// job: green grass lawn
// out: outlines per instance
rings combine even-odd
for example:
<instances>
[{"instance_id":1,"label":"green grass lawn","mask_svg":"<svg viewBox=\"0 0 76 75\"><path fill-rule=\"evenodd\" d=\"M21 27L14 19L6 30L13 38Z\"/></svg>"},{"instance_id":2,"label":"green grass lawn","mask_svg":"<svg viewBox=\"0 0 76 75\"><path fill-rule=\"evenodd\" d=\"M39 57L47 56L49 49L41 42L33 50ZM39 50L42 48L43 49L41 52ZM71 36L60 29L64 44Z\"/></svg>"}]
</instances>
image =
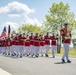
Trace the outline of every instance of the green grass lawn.
<instances>
[{"instance_id":1,"label":"green grass lawn","mask_svg":"<svg viewBox=\"0 0 76 75\"><path fill-rule=\"evenodd\" d=\"M76 48L70 48L69 51L69 56L73 56L76 57ZM55 52L57 53L54 54L59 55L63 55L64 51L62 47L60 53ZM52 54L52 50L50 48L49 53L50 54ZM44 51L44 53L45 53L45 52Z\"/></svg>"}]
</instances>

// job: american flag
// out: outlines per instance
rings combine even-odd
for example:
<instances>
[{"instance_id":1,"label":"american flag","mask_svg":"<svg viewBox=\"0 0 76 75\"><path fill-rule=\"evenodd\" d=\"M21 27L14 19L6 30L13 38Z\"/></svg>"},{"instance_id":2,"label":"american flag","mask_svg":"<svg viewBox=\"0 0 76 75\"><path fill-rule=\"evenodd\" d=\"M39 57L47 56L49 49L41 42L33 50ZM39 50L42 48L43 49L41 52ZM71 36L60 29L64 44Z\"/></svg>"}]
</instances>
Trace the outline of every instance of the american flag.
<instances>
[{"instance_id":1,"label":"american flag","mask_svg":"<svg viewBox=\"0 0 76 75\"><path fill-rule=\"evenodd\" d=\"M6 36L6 27L5 25L1 35L1 38Z\"/></svg>"}]
</instances>

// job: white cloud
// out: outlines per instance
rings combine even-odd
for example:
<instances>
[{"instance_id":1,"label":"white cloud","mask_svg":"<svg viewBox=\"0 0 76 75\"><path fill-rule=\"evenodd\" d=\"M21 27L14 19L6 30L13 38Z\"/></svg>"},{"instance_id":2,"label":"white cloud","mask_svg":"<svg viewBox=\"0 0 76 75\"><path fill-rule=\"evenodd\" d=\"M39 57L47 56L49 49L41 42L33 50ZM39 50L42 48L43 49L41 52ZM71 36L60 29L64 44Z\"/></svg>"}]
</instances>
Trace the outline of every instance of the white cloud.
<instances>
[{"instance_id":1,"label":"white cloud","mask_svg":"<svg viewBox=\"0 0 76 75\"><path fill-rule=\"evenodd\" d=\"M28 14L34 12L36 10L32 9L31 9L25 4L20 3L16 1L9 3L5 6L4 7L0 7L0 14L9 13L20 13L18 14L23 13Z\"/></svg>"},{"instance_id":2,"label":"white cloud","mask_svg":"<svg viewBox=\"0 0 76 75\"><path fill-rule=\"evenodd\" d=\"M41 24L38 20L37 18L30 18L29 19L28 14L35 12L35 10L33 9L31 9L25 4L20 3L16 1L9 3L5 6L4 7L0 7L0 14L6 14L10 17L12 18L13 17L18 17L19 18L24 17L24 21L22 22L22 19L20 24L24 24L22 23L26 24L38 25L42 25ZM2 25L6 25L8 28L8 25L10 25L12 29L12 30L16 29L21 25L17 25L19 24L12 22L7 22L9 21L6 22Z\"/></svg>"},{"instance_id":3,"label":"white cloud","mask_svg":"<svg viewBox=\"0 0 76 75\"><path fill-rule=\"evenodd\" d=\"M38 20L37 18L33 18L33 19L30 18L26 15L25 14L24 23L27 24L37 25L41 25L41 24Z\"/></svg>"},{"instance_id":4,"label":"white cloud","mask_svg":"<svg viewBox=\"0 0 76 75\"><path fill-rule=\"evenodd\" d=\"M8 27L9 24L11 28L13 30L14 30L18 28L20 26L16 23L12 22L6 22L2 25Z\"/></svg>"},{"instance_id":5,"label":"white cloud","mask_svg":"<svg viewBox=\"0 0 76 75\"><path fill-rule=\"evenodd\" d=\"M20 14L8 14L9 17L20 17Z\"/></svg>"}]
</instances>

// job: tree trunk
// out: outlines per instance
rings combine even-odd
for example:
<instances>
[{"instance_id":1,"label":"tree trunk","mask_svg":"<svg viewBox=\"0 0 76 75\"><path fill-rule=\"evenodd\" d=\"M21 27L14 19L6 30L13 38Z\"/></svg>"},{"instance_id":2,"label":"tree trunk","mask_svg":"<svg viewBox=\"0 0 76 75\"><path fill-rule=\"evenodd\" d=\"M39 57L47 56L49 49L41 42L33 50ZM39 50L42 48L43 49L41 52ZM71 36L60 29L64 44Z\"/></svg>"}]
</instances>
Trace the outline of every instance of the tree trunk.
<instances>
[{"instance_id":1,"label":"tree trunk","mask_svg":"<svg viewBox=\"0 0 76 75\"><path fill-rule=\"evenodd\" d=\"M57 45L58 43L57 48L57 53L60 53L61 51L61 36L57 41Z\"/></svg>"}]
</instances>

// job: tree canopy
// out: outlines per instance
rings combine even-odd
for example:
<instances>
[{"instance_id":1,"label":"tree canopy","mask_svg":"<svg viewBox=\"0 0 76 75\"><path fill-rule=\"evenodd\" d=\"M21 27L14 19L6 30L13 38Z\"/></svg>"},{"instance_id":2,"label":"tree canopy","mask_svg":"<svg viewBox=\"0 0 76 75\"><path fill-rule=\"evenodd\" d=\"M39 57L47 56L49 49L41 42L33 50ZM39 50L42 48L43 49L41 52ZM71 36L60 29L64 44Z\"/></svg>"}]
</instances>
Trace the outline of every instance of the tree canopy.
<instances>
[{"instance_id":1,"label":"tree canopy","mask_svg":"<svg viewBox=\"0 0 76 75\"><path fill-rule=\"evenodd\" d=\"M44 31L41 27L41 26L34 25L28 24L24 24L20 27L19 27L18 31L19 31L27 33L32 33L30 32L36 33L40 33L38 34L44 33Z\"/></svg>"},{"instance_id":2,"label":"tree canopy","mask_svg":"<svg viewBox=\"0 0 76 75\"><path fill-rule=\"evenodd\" d=\"M70 6L67 4L63 4L63 2L59 2L61 3L53 3L51 8L49 9L49 13L45 16L45 20L43 22L43 26L44 24L43 28L44 26L45 31L53 32L57 32L62 28L64 23L67 22L69 23L69 28L73 30L74 29L76 28L76 23L75 18L73 12L70 12Z\"/></svg>"}]
</instances>

